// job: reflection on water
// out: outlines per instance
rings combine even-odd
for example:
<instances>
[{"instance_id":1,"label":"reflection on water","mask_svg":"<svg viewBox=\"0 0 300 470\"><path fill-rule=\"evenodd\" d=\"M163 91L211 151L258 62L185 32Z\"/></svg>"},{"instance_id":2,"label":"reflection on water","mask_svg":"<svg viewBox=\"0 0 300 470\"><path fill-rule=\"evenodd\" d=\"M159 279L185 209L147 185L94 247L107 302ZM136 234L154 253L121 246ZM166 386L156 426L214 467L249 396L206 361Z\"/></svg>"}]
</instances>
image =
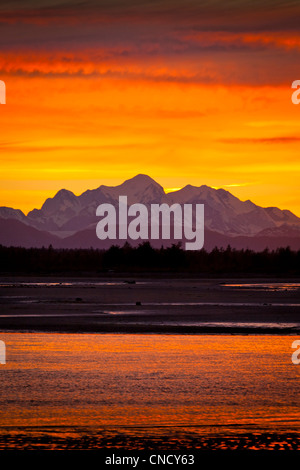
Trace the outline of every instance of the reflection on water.
<instances>
[{"instance_id":1,"label":"reflection on water","mask_svg":"<svg viewBox=\"0 0 300 470\"><path fill-rule=\"evenodd\" d=\"M218 321L214 322L210 321L202 322L204 321L186 321L182 320L178 321L170 321L163 319L158 321L156 320L151 320L151 325L161 325L168 326L166 325L195 326L200 327L221 328L225 328L234 329L238 328L253 329L286 329L291 329L292 327L296 334L296 332L300 331L300 323L278 322L275 321L271 322L245 322L233 321L235 322L227 321ZM104 313L128 315L132 314L136 315L137 311L112 311L110 312L104 312ZM145 321L140 321L140 322L135 319L133 324L145 324ZM150 311L145 311L141 313L148 313Z\"/></svg>"},{"instance_id":2,"label":"reflection on water","mask_svg":"<svg viewBox=\"0 0 300 470\"><path fill-rule=\"evenodd\" d=\"M110 286L118 286L126 284L136 284L140 285L147 284L147 282L140 281L136 282L137 281L131 281L125 280L123 281L83 281L61 282L16 282L0 283L0 287L33 287L31 288L40 287L75 287L82 288L87 287Z\"/></svg>"},{"instance_id":3,"label":"reflection on water","mask_svg":"<svg viewBox=\"0 0 300 470\"><path fill-rule=\"evenodd\" d=\"M268 321L263 322L251 321L211 321L191 320L179 319L160 318L159 320L151 317L151 314L155 315L156 311L136 309L134 310L103 310L85 314L73 312L69 314L63 313L47 313L25 314L0 314L0 318L12 318L10 319L21 318L27 319L36 318L41 319L45 318L70 319L76 318L81 319L102 319L111 315L121 315L126 318L127 325L144 325L159 326L169 327L178 326L201 327L210 328L213 334L215 328L219 334L220 328L224 329L224 333L227 331L245 330L247 332L257 333L260 329L264 330L292 330L292 334L297 334L300 330L300 322ZM147 314L148 318L144 319Z\"/></svg>"},{"instance_id":4,"label":"reflection on water","mask_svg":"<svg viewBox=\"0 0 300 470\"><path fill-rule=\"evenodd\" d=\"M122 280L82 281L54 282L50 281L38 282L28 282L18 281L1 282L0 287L25 287L29 288L44 287L63 287L61 288L69 287L86 288L105 286L122 286L125 284L148 285L154 285L157 283L152 280L135 281L126 279L127 280ZM262 290L267 291L292 291L300 289L300 283L290 282L256 282L254 283L225 283L219 284L219 286L232 289Z\"/></svg>"},{"instance_id":5,"label":"reflection on water","mask_svg":"<svg viewBox=\"0 0 300 470\"><path fill-rule=\"evenodd\" d=\"M297 307L300 305L298 301L298 303L291 303L287 302L283 303L275 302L267 302L269 303L263 302L143 302L144 307L145 306L183 306L187 307L188 306L237 306L241 307L254 306L260 307L267 306L275 306L286 307L293 306ZM134 303L110 303L110 306L132 306ZM101 304L105 306L108 304ZM99 302L98 305L101 305Z\"/></svg>"},{"instance_id":6,"label":"reflection on water","mask_svg":"<svg viewBox=\"0 0 300 470\"><path fill-rule=\"evenodd\" d=\"M276 283L272 282L272 283L252 283L231 284L233 283L227 284L222 284L222 286L232 288L250 290L279 291L290 291L299 290L300 288L300 283L279 283L281 282Z\"/></svg>"},{"instance_id":7,"label":"reflection on water","mask_svg":"<svg viewBox=\"0 0 300 470\"><path fill-rule=\"evenodd\" d=\"M257 436L276 435L285 440L288 435L293 439L300 433L299 417L300 367L292 364L291 360L293 336L222 336L148 335L1 333L1 340L6 341L7 355L7 364L0 367L0 449L2 439L16 447L21 433L23 441L47 435L50 440L60 435L60 446L73 436L79 448L82 444L80 434L90 439L94 446L117 442L137 442L147 436L157 441L192 439L194 445L227 436L247 435L250 440Z\"/></svg>"}]
</instances>

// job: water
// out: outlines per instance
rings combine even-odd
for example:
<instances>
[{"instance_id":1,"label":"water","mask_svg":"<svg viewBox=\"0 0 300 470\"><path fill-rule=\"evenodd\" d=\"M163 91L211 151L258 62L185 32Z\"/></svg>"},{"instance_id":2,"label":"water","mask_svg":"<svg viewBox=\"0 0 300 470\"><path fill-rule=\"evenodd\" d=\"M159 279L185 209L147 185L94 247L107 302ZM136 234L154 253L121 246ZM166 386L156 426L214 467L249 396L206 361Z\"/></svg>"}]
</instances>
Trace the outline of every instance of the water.
<instances>
[{"instance_id":1,"label":"water","mask_svg":"<svg viewBox=\"0 0 300 470\"><path fill-rule=\"evenodd\" d=\"M21 288L27 287L28 288L43 288L41 287L55 288L59 287L64 288L68 287L71 288L95 288L103 286L106 287L124 286L126 284L134 284L140 286L149 286L156 285L156 282L151 280L144 281L126 280L115 280L93 281L80 281L58 282L47 281L41 282L33 282L15 281L1 282L0 287ZM256 282L254 283L220 283L219 286L222 287L236 290L265 291L300 291L300 283L290 282Z\"/></svg>"},{"instance_id":2,"label":"water","mask_svg":"<svg viewBox=\"0 0 300 470\"><path fill-rule=\"evenodd\" d=\"M288 336L170 335L2 333L0 339L6 342L6 365L0 365L0 447L24 448L43 437L44 444L64 448L66 442L76 441L79 449L85 437L85 446L116 445L116 438L126 446L150 437L158 442L197 442L231 436L250 435L255 436L278 435L285 439L289 435L300 435L300 412L299 405L300 383L300 365L294 365L291 360L292 350L291 345L297 337Z\"/></svg>"},{"instance_id":3,"label":"water","mask_svg":"<svg viewBox=\"0 0 300 470\"><path fill-rule=\"evenodd\" d=\"M141 281L135 282L137 281L83 281L61 282L13 282L9 281L11 282L0 283L0 287L6 287L17 288L15 287L24 288L24 287L31 288L43 287L54 288L60 287L64 288L68 287L83 288L87 288L105 286L105 287L112 286L122 286L125 284L131 284L133 283L139 285L144 285L149 283Z\"/></svg>"},{"instance_id":4,"label":"water","mask_svg":"<svg viewBox=\"0 0 300 470\"><path fill-rule=\"evenodd\" d=\"M299 291L300 289L300 283L292 283L272 282L270 283L249 283L233 284L231 283L221 284L225 287L242 290L249 290L254 291L258 290L269 291Z\"/></svg>"}]
</instances>

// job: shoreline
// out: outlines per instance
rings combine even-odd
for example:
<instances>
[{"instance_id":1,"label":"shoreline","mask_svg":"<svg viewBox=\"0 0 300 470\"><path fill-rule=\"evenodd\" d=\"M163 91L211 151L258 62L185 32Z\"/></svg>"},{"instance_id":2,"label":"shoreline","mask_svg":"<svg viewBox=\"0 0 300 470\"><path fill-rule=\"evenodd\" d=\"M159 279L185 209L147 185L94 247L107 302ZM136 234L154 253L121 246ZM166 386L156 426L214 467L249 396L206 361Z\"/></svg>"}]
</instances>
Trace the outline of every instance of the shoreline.
<instances>
[{"instance_id":1,"label":"shoreline","mask_svg":"<svg viewBox=\"0 0 300 470\"><path fill-rule=\"evenodd\" d=\"M201 336L208 335L231 336L256 336L260 335L269 336L300 336L300 331L296 332L290 329L276 328L252 328L247 329L243 328L218 328L212 327L197 329L193 328L184 328L180 327L176 328L155 328L150 326L126 327L119 327L116 329L112 326L102 327L98 329L83 326L77 327L68 326L64 327L56 327L48 325L35 325L29 328L27 324L25 325L13 325L4 327L0 327L0 335L3 333L38 333L61 334L88 334L141 335L172 335Z\"/></svg>"}]
</instances>

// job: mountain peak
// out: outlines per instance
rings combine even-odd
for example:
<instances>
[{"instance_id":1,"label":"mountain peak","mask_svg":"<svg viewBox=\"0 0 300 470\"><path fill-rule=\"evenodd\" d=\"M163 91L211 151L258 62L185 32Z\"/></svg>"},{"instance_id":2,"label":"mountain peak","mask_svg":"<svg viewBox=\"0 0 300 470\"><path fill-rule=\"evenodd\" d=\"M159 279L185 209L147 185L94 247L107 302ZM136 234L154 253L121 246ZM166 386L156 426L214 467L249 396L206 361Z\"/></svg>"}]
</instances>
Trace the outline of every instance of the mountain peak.
<instances>
[{"instance_id":1,"label":"mountain peak","mask_svg":"<svg viewBox=\"0 0 300 470\"><path fill-rule=\"evenodd\" d=\"M143 174L139 174L125 181L122 184L117 187L121 189L126 189L128 188L133 189L137 191L142 191L150 187L152 187L159 188L163 193L164 191L162 187L162 186L149 176Z\"/></svg>"},{"instance_id":2,"label":"mountain peak","mask_svg":"<svg viewBox=\"0 0 300 470\"><path fill-rule=\"evenodd\" d=\"M55 194L54 198L59 198L72 197L76 197L72 191L65 189L61 189Z\"/></svg>"},{"instance_id":3,"label":"mountain peak","mask_svg":"<svg viewBox=\"0 0 300 470\"><path fill-rule=\"evenodd\" d=\"M139 174L123 182L120 186L127 185L133 185L136 187L146 187L150 185L155 185L153 186L159 187L163 189L156 181L149 176L144 174Z\"/></svg>"},{"instance_id":4,"label":"mountain peak","mask_svg":"<svg viewBox=\"0 0 300 470\"><path fill-rule=\"evenodd\" d=\"M116 192L120 195L127 195L128 199L128 204L132 204L138 202L146 204L152 202L159 202L165 197L165 193L163 187L156 182L155 180L148 176L143 174L138 174L132 178L125 181L120 185L113 188L113 192L116 196Z\"/></svg>"},{"instance_id":5,"label":"mountain peak","mask_svg":"<svg viewBox=\"0 0 300 470\"><path fill-rule=\"evenodd\" d=\"M78 201L77 197L74 193L66 189L62 189L57 192L53 198L49 198L45 201L40 209L34 209L28 213L29 218L33 218L35 219L40 217L48 219L52 218L59 226L61 222L60 218L57 214L64 212L64 213L69 212L73 213L74 207L78 206Z\"/></svg>"},{"instance_id":6,"label":"mountain peak","mask_svg":"<svg viewBox=\"0 0 300 470\"><path fill-rule=\"evenodd\" d=\"M150 182L150 181L157 184L156 181L149 176L141 173L136 175L130 179L128 180L135 181L139 181Z\"/></svg>"},{"instance_id":7,"label":"mountain peak","mask_svg":"<svg viewBox=\"0 0 300 470\"><path fill-rule=\"evenodd\" d=\"M194 198L198 196L201 190L202 187L197 187L189 184L176 191L168 193L167 197L170 202L177 202L179 199L181 203L185 203Z\"/></svg>"}]
</instances>

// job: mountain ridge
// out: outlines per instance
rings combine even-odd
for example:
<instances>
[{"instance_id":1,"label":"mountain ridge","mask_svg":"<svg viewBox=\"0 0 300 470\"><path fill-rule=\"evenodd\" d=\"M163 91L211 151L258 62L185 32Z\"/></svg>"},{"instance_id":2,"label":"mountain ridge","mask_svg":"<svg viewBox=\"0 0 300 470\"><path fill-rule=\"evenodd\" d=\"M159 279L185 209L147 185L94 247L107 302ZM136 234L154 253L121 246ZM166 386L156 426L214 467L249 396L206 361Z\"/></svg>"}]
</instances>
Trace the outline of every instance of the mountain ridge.
<instances>
[{"instance_id":1,"label":"mountain ridge","mask_svg":"<svg viewBox=\"0 0 300 470\"><path fill-rule=\"evenodd\" d=\"M152 204L204 204L204 212L205 228L211 233L216 233L230 240L239 237L254 237L258 238L266 237L272 241L272 246L276 237L287 239L300 237L300 218L287 209L282 210L277 207L261 207L249 200L242 201L223 188L215 189L205 185L198 186L187 185L179 190L166 193L163 187L148 175L139 174L116 186L109 186L101 185L97 188L91 190L89 189L77 196L73 192L66 189L61 189L51 198L46 199L40 209L34 209L25 215L21 210L7 207L0 207L0 221L4 231L4 220L15 220L26 226L42 232L41 238L45 238L45 232L67 242L62 244L54 238L54 243L58 245L66 245L71 236L76 239L76 234L95 229L97 221L96 210L99 204L110 203L117 207L119 195L126 195L128 199L128 205L135 203L142 203L148 207ZM33 239L35 240L38 235L34 232ZM1 237L1 243L5 242L5 237Z\"/></svg>"}]
</instances>

